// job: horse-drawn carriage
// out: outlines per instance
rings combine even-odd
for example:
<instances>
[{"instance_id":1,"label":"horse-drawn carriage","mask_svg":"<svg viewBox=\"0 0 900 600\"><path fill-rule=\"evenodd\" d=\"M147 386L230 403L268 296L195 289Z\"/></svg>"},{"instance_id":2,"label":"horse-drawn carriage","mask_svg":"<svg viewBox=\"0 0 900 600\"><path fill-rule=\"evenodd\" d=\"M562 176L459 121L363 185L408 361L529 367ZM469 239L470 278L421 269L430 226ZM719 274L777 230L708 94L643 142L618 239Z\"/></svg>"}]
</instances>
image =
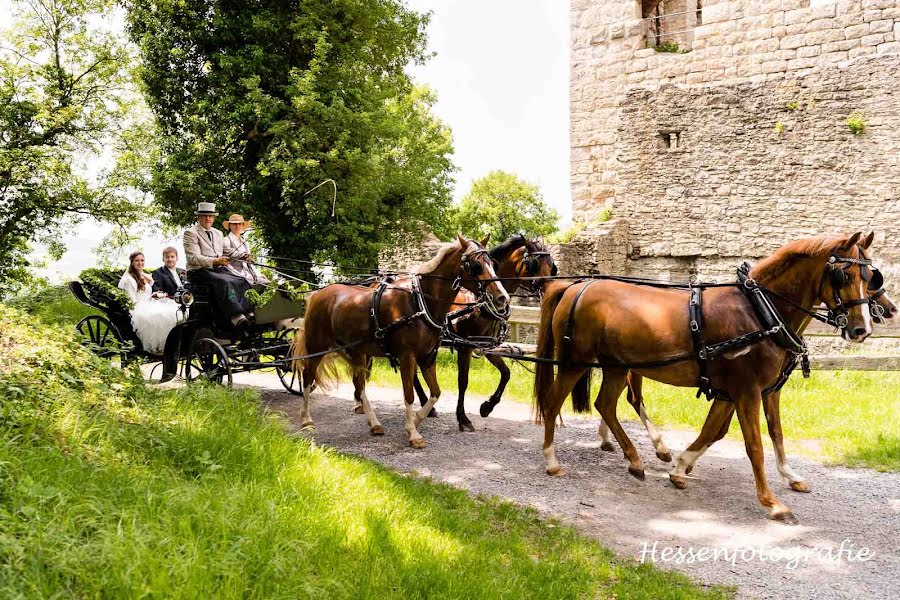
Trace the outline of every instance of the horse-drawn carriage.
<instances>
[{"instance_id":1,"label":"horse-drawn carriage","mask_svg":"<svg viewBox=\"0 0 900 600\"><path fill-rule=\"evenodd\" d=\"M204 379L227 385L232 384L234 374L264 369L274 369L285 389L294 394L302 395L302 387L288 357L294 330L303 311L302 302L291 299L287 291L278 290L270 300L256 309L250 326L239 333L226 321L216 315L208 298L209 294L203 287L188 282L174 295L180 314L178 322L168 335L163 352L159 354L147 351L132 326L130 313L122 298L114 294L116 275L109 273L69 283L69 289L79 301L101 313L87 316L77 323L75 329L82 342L100 355L111 358L119 357L123 366L135 361L160 364L151 369L151 379L159 367L164 371L178 369L186 380Z\"/></svg>"}]
</instances>

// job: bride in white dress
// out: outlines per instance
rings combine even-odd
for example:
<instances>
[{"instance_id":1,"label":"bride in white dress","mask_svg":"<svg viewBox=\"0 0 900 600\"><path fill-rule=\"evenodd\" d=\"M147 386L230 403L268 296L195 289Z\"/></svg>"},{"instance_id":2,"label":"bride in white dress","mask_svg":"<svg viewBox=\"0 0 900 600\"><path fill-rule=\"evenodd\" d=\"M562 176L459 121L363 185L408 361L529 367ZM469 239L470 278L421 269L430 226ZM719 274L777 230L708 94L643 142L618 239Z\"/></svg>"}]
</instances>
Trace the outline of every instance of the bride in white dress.
<instances>
[{"instance_id":1,"label":"bride in white dress","mask_svg":"<svg viewBox=\"0 0 900 600\"><path fill-rule=\"evenodd\" d=\"M178 303L164 296L160 297L152 292L152 280L144 271L144 255L140 252L134 252L129 256L130 264L129 269L123 274L118 284L119 288L125 291L134 303L134 307L131 312L132 324L146 352L162 354L168 334L180 319L181 313Z\"/></svg>"}]
</instances>

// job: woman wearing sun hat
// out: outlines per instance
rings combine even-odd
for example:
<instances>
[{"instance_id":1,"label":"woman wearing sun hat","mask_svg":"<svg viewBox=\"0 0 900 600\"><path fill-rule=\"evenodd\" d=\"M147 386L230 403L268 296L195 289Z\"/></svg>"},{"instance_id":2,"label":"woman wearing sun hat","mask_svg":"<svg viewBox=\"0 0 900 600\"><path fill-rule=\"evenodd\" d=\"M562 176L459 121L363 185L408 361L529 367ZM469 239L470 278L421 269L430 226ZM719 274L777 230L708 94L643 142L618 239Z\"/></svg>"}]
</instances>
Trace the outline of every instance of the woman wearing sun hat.
<instances>
[{"instance_id":1,"label":"woman wearing sun hat","mask_svg":"<svg viewBox=\"0 0 900 600\"><path fill-rule=\"evenodd\" d=\"M252 257L247 244L243 237L243 233L252 226L252 221L247 221L239 214L233 214L223 222L223 226L229 233L224 239L224 255L230 258L230 262L227 268L232 273L243 278L252 285L264 285L268 283L268 279L256 272L250 263Z\"/></svg>"}]
</instances>

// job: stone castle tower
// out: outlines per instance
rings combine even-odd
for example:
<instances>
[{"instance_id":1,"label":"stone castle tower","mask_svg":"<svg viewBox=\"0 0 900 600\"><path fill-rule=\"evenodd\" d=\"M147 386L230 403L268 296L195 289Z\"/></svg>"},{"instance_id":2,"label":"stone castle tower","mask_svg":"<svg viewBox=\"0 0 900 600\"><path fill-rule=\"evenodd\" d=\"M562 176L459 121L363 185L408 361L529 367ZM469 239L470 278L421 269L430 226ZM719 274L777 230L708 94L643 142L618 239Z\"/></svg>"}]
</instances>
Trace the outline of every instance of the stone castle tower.
<instances>
[{"instance_id":1,"label":"stone castle tower","mask_svg":"<svg viewBox=\"0 0 900 600\"><path fill-rule=\"evenodd\" d=\"M875 256L896 286L900 273L900 0L571 0L571 175L574 219L589 223L604 206L612 206L614 221L592 225L578 238L568 267L683 279L688 272L729 277L740 260L761 258L790 239L827 232L876 231Z\"/></svg>"}]
</instances>

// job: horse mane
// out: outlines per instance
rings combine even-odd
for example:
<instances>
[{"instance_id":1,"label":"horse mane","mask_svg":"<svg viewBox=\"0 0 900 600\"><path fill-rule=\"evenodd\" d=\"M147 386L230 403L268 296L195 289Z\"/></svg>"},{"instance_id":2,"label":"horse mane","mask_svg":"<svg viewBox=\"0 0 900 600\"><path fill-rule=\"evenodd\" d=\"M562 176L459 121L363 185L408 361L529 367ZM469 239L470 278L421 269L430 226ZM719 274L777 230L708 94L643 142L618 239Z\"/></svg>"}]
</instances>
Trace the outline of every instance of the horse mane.
<instances>
[{"instance_id":1,"label":"horse mane","mask_svg":"<svg viewBox=\"0 0 900 600\"><path fill-rule=\"evenodd\" d=\"M800 260L810 257L833 253L838 246L847 240L846 236L820 236L812 238L807 238L793 241L779 248L771 255L763 259L753 267L750 274L753 278L762 283L776 279L789 270Z\"/></svg>"},{"instance_id":2,"label":"horse mane","mask_svg":"<svg viewBox=\"0 0 900 600\"><path fill-rule=\"evenodd\" d=\"M495 246L488 251L490 257L498 262L503 260L508 257L511 253L523 246L527 245L528 242L523 234L514 234L506 240Z\"/></svg>"},{"instance_id":3,"label":"horse mane","mask_svg":"<svg viewBox=\"0 0 900 600\"><path fill-rule=\"evenodd\" d=\"M422 274L434 272L447 256L451 252L459 248L458 242L451 242L441 246L436 255L431 259L419 265L413 269L413 273Z\"/></svg>"}]
</instances>

